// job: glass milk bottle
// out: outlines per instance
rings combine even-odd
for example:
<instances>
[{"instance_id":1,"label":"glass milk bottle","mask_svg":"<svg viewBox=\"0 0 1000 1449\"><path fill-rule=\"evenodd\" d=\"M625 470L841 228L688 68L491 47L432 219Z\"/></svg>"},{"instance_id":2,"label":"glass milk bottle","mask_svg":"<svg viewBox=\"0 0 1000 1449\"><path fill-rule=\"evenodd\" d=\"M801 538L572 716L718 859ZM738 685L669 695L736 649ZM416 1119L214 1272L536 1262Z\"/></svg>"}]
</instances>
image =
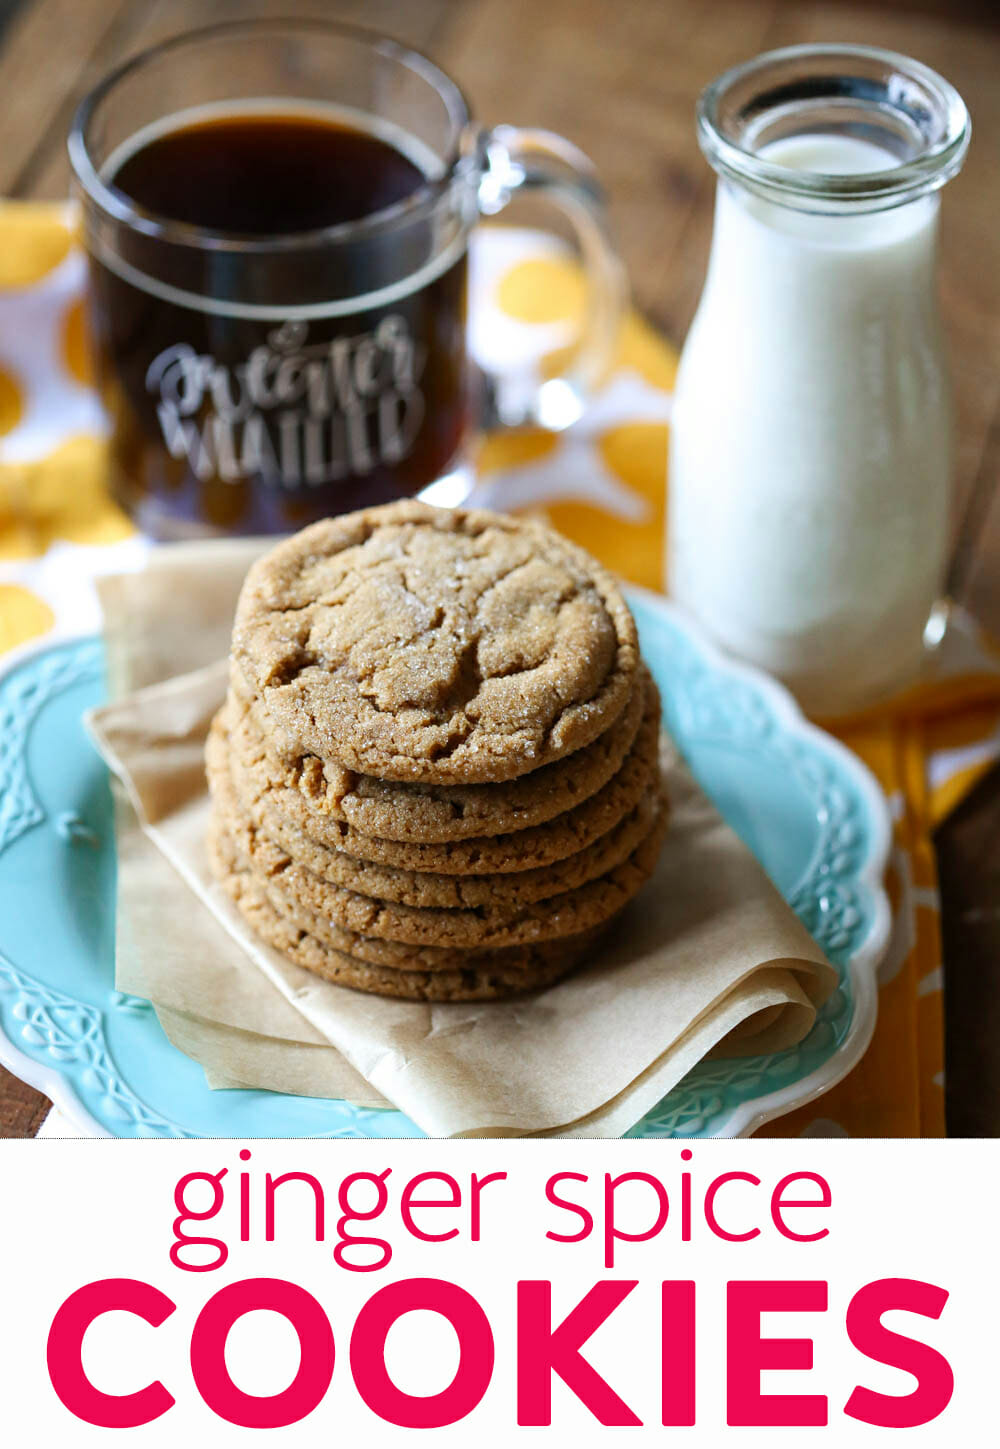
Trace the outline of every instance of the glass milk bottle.
<instances>
[{"instance_id":1,"label":"glass milk bottle","mask_svg":"<svg viewBox=\"0 0 1000 1449\"><path fill-rule=\"evenodd\" d=\"M704 292L683 351L676 388L671 440L667 566L671 592L723 646L785 680L808 712L826 716L862 708L910 682L920 670L925 626L942 588L946 562L951 464L950 392L934 283L939 189L960 167L969 142L969 115L954 88L924 66L896 54L859 47L801 46L767 54L720 77L701 97L698 108L699 143L719 177L712 247Z\"/></svg>"}]
</instances>

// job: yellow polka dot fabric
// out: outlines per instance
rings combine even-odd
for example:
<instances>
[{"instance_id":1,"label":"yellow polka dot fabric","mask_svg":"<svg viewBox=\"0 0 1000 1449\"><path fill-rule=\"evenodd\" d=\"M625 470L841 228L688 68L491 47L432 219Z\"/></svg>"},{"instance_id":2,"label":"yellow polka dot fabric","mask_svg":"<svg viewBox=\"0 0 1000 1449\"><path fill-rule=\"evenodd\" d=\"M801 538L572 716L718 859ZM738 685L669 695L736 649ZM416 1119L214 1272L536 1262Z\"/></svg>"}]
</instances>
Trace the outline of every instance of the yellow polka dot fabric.
<instances>
[{"instance_id":1,"label":"yellow polka dot fabric","mask_svg":"<svg viewBox=\"0 0 1000 1449\"><path fill-rule=\"evenodd\" d=\"M106 486L106 424L93 388L87 345L83 296L86 264L76 241L76 214L69 206L0 202L0 651L7 651L48 635L93 631L100 621L92 580L99 573L135 566L147 547L124 514L109 498Z\"/></svg>"},{"instance_id":2,"label":"yellow polka dot fabric","mask_svg":"<svg viewBox=\"0 0 1000 1449\"><path fill-rule=\"evenodd\" d=\"M0 654L28 641L51 631L55 622L55 615L49 605L36 593L16 583L0 583Z\"/></svg>"},{"instance_id":3,"label":"yellow polka dot fabric","mask_svg":"<svg viewBox=\"0 0 1000 1449\"><path fill-rule=\"evenodd\" d=\"M75 218L69 207L0 203L0 653L99 626L93 578L139 566L149 547L107 495L105 484L105 422L92 387L83 302L84 262L75 240ZM894 909L894 934L880 972L879 1021L872 1047L853 1073L826 1096L765 1129L771 1135L932 1136L944 1132L942 966L932 831L1000 755L1000 657L969 619L957 614L945 637L934 680L889 712L854 721L836 731L869 765L886 791L895 823L895 840L887 883ZM677 354L643 319L632 313L621 327L616 362L578 424L556 436L534 429L489 434L479 442L474 500L479 505L541 514L627 579L657 590L663 587L667 441ZM552 238L512 228L481 228L473 238L469 332L473 353L487 369L515 368L539 379L553 375L570 349L586 301L579 272Z\"/></svg>"}]
</instances>

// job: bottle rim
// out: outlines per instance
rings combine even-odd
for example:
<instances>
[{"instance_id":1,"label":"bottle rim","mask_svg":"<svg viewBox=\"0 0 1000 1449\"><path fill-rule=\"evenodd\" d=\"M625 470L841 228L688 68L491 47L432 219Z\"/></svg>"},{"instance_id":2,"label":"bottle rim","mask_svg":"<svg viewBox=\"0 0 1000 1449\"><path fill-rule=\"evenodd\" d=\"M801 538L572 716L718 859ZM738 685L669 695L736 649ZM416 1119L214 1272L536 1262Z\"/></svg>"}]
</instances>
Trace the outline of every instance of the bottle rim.
<instances>
[{"instance_id":1,"label":"bottle rim","mask_svg":"<svg viewBox=\"0 0 1000 1449\"><path fill-rule=\"evenodd\" d=\"M892 50L858 45L808 44L766 52L721 74L703 90L696 107L698 143L716 172L768 200L804 211L836 214L892 209L940 188L961 169L972 133L970 115L958 91L932 68ZM885 169L843 174L794 169L760 157L754 147L774 138L767 129L795 135L817 130L852 135L880 132L897 142L907 141L914 153ZM822 113L826 119L819 126L815 118Z\"/></svg>"}]
</instances>

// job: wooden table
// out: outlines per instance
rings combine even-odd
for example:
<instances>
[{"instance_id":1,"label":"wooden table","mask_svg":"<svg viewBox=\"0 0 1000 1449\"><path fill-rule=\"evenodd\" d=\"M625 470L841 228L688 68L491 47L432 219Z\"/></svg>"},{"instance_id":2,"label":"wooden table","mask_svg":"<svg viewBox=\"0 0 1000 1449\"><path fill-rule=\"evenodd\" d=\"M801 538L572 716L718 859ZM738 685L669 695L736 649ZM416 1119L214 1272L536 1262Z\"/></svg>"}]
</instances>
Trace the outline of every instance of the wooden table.
<instances>
[{"instance_id":1,"label":"wooden table","mask_svg":"<svg viewBox=\"0 0 1000 1449\"><path fill-rule=\"evenodd\" d=\"M431 53L462 83L483 122L507 120L550 127L570 136L594 158L611 194L615 225L639 305L669 336L682 341L699 295L710 234L714 179L694 142L693 109L698 89L722 69L765 49L800 42L849 40L891 47L918 57L946 74L965 97L974 119L974 142L964 174L949 188L943 223L943 294L952 347L959 416L955 512L956 577L959 597L1000 634L1000 510L995 487L1000 459L1000 16L995 0L907 0L891 4L810 3L806 0L293 0L7 0L0 0L0 96L0 195L61 197L69 185L63 140L78 98L116 61L146 44L195 25L257 13L317 14L382 29ZM952 1134L1000 1135L1000 776L997 770L938 834L948 1008L948 1114ZM45 1099L0 1070L0 1135L33 1135L47 1111Z\"/></svg>"}]
</instances>

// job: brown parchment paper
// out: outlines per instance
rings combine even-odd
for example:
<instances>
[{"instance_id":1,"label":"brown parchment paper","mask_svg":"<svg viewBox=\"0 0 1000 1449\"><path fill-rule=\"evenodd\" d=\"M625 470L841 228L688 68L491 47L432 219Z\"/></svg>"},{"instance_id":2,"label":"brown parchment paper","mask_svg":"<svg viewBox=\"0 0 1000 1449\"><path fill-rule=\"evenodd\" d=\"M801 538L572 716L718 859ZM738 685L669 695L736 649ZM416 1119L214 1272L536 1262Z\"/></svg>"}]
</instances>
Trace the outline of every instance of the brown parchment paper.
<instances>
[{"instance_id":1,"label":"brown parchment paper","mask_svg":"<svg viewBox=\"0 0 1000 1449\"><path fill-rule=\"evenodd\" d=\"M116 981L119 989L152 1001L168 1039L199 1062L211 1087L261 1087L300 1094L347 1098L365 1106L389 1106L283 996L247 971L244 953L207 907L185 893L182 916L178 916L178 875L167 858L143 831L123 786L113 777L117 850ZM144 573L107 577L98 584L104 614L109 693L113 698L215 659L227 650L233 603L248 566L272 539L184 544L154 551ZM192 1001L204 1015L186 1012Z\"/></svg>"},{"instance_id":2,"label":"brown parchment paper","mask_svg":"<svg viewBox=\"0 0 1000 1449\"><path fill-rule=\"evenodd\" d=\"M103 590L114 688L123 696L90 717L90 731L123 787L118 953L118 986L153 1000L170 1039L203 1064L211 1085L263 1087L398 1106L431 1135L529 1134L618 1135L638 1120L701 1058L721 1045L726 1055L778 1050L802 1039L836 978L818 948L670 749L664 758L674 814L659 868L588 969L536 996L509 1003L429 1005L388 1001L332 986L294 966L254 937L208 875L202 845L208 806L200 760L206 729L225 689L224 650L240 581L262 544L239 542L159 549L148 572L106 582Z\"/></svg>"}]
</instances>

